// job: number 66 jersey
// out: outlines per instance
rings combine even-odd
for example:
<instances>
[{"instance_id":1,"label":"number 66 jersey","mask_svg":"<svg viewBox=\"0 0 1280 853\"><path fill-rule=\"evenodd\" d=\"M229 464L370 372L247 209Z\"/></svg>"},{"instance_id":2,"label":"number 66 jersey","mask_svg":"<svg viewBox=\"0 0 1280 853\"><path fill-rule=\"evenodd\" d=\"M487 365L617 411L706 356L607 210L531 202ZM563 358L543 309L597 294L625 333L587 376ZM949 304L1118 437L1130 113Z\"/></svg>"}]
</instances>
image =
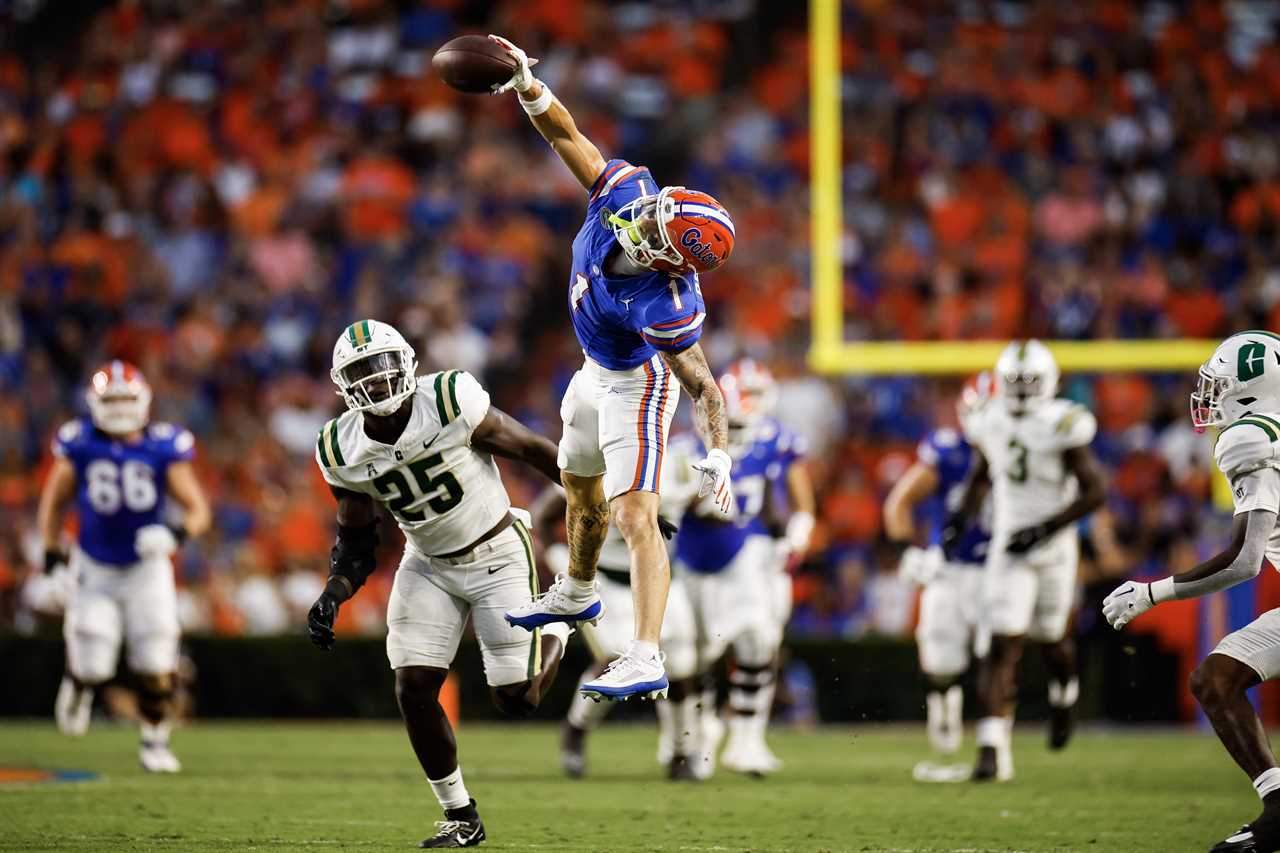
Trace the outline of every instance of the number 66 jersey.
<instances>
[{"instance_id":1,"label":"number 66 jersey","mask_svg":"<svg viewBox=\"0 0 1280 853\"><path fill-rule=\"evenodd\" d=\"M139 528L163 522L168 469L171 464L191 460L195 451L194 438L188 430L167 423L155 422L145 427L140 441L127 442L98 430L88 418L66 422L59 430L53 442L53 455L69 460L74 465L76 476L76 506L79 525L78 544L80 550L96 561L118 567L132 566L140 560L134 545Z\"/></svg>"},{"instance_id":2,"label":"number 66 jersey","mask_svg":"<svg viewBox=\"0 0 1280 853\"><path fill-rule=\"evenodd\" d=\"M410 420L395 445L382 444L366 436L361 412L347 411L325 425L319 435L315 457L326 481L332 486L368 495L387 506L405 535L408 548L426 556L448 555L473 543L505 517L511 505L493 456L470 446L471 435L489 411L490 396L468 372L453 370L420 377L413 398Z\"/></svg>"}]
</instances>

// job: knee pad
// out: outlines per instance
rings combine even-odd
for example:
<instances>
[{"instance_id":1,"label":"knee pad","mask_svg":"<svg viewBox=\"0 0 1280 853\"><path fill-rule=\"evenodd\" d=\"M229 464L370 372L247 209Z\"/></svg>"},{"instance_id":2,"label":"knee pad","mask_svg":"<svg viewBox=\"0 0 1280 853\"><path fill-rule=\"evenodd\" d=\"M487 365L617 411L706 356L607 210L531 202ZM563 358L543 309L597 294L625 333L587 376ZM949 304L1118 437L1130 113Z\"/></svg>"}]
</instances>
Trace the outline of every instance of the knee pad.
<instances>
[{"instance_id":1,"label":"knee pad","mask_svg":"<svg viewBox=\"0 0 1280 853\"><path fill-rule=\"evenodd\" d=\"M72 675L82 684L95 685L108 681L115 676L117 666L118 646L90 635L79 635L68 643L67 656L68 668Z\"/></svg>"}]
</instances>

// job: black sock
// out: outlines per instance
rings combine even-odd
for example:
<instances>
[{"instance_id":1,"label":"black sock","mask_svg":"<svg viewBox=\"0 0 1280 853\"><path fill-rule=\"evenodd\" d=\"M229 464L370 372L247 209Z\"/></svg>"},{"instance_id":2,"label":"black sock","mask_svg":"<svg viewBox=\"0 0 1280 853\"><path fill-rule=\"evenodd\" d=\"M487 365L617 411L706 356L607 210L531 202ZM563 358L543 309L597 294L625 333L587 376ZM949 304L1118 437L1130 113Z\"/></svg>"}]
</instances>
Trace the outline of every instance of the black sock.
<instances>
[{"instance_id":1,"label":"black sock","mask_svg":"<svg viewBox=\"0 0 1280 853\"><path fill-rule=\"evenodd\" d=\"M447 820L462 820L473 821L478 819L478 812L476 806L476 802L473 798L467 805L453 809L445 809L445 816Z\"/></svg>"}]
</instances>

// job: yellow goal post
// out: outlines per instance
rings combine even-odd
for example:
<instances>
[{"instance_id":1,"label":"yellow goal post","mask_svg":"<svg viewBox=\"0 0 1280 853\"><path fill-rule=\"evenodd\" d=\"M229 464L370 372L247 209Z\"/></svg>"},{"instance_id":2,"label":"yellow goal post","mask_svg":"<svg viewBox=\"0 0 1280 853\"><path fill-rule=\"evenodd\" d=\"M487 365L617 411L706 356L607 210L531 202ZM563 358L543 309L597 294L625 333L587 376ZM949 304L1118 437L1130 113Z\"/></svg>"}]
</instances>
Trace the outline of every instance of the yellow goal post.
<instances>
[{"instance_id":1,"label":"yellow goal post","mask_svg":"<svg viewBox=\"0 0 1280 853\"><path fill-rule=\"evenodd\" d=\"M842 179L840 72L840 0L809 0L811 178L810 189L811 239L811 338L808 358L811 369L823 374L969 374L993 366L1004 341L928 342L853 342L844 339L844 291L842 261ZM1211 354L1218 341L1196 339L1132 340L1046 341L1063 371L1084 372L1175 371L1195 369Z\"/></svg>"}]
</instances>

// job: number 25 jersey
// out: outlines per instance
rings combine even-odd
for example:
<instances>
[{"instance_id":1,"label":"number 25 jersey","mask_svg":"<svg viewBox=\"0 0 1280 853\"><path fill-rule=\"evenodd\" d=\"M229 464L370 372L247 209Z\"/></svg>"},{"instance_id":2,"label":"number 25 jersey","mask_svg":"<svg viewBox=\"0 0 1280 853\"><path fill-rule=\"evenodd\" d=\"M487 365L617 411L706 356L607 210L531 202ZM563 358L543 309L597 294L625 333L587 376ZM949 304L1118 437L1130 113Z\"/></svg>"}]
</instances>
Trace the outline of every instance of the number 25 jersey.
<instances>
[{"instance_id":1,"label":"number 25 jersey","mask_svg":"<svg viewBox=\"0 0 1280 853\"><path fill-rule=\"evenodd\" d=\"M89 419L77 419L64 424L56 434L53 445L54 454L71 462L75 470L75 496L79 528L77 543L81 550L96 561L125 568L139 562L134 542L137 530L145 526L160 523L163 517L168 468L172 463L192 460L195 450L194 438L188 430L164 422L155 422L144 428L140 441L129 443L96 429Z\"/></svg>"},{"instance_id":2,"label":"number 25 jersey","mask_svg":"<svg viewBox=\"0 0 1280 853\"><path fill-rule=\"evenodd\" d=\"M993 538L1006 538L1016 530L1044 521L1075 500L1078 484L1065 465L1064 454L1070 449L1088 445L1096 433L1096 419L1084 406L1065 399L1052 399L1034 406L1020 416L1013 414L997 399L965 422L966 439L983 454L988 464L988 474L992 484Z\"/></svg>"},{"instance_id":3,"label":"number 25 jersey","mask_svg":"<svg viewBox=\"0 0 1280 853\"><path fill-rule=\"evenodd\" d=\"M510 502L493 456L470 446L472 433L489 411L490 396L472 375L467 372L454 370L419 377L409 421L396 443L388 446L366 436L363 413L348 411L326 424L319 435L315 457L325 479L332 486L368 495L388 508L404 533L409 547L426 556L447 554L466 548L501 521L510 509Z\"/></svg>"}]
</instances>

